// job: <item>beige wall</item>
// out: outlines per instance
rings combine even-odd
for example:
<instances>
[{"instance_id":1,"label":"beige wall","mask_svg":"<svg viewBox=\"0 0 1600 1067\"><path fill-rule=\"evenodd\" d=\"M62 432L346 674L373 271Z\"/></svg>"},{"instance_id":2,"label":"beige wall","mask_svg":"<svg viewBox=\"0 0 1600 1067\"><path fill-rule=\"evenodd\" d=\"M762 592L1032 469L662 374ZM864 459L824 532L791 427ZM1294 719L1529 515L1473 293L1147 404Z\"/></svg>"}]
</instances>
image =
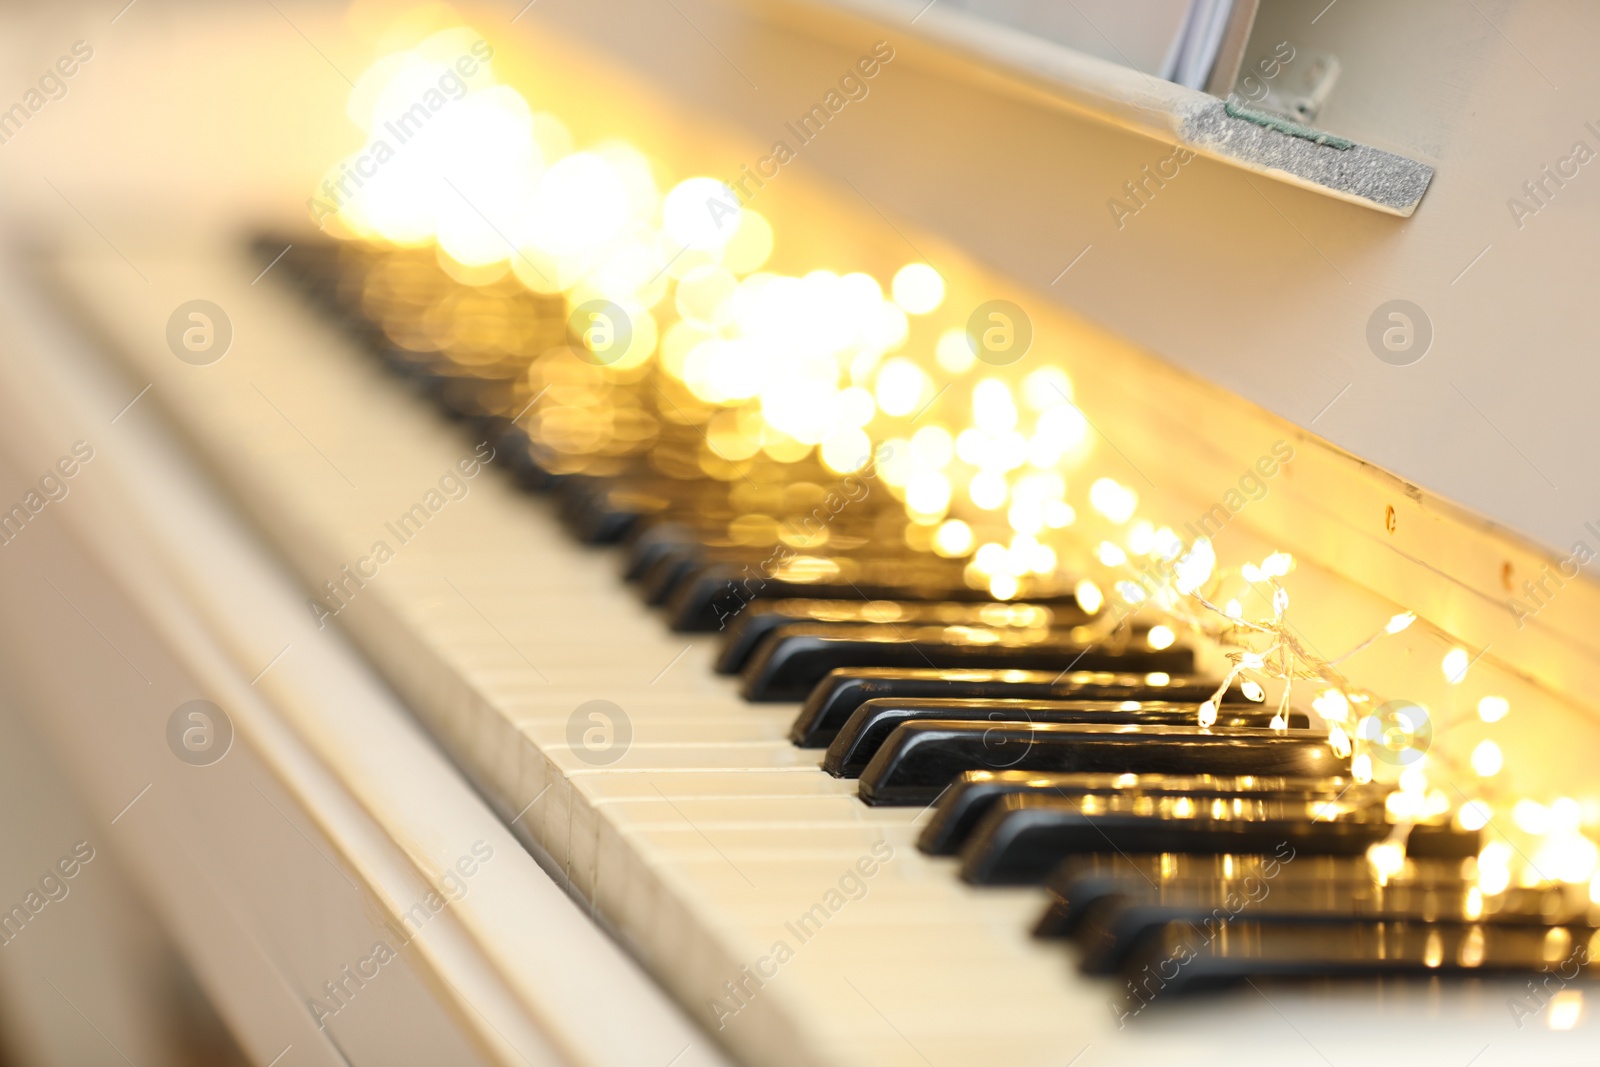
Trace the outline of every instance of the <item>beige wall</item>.
<instances>
[{"instance_id":1,"label":"beige wall","mask_svg":"<svg viewBox=\"0 0 1600 1067\"><path fill-rule=\"evenodd\" d=\"M1591 353L1592 258L1600 220L1600 162L1584 168L1535 216L1515 225L1505 201L1582 138L1600 153L1600 139L1584 122L1600 120L1600 72L1588 50L1600 28L1600 8L1577 3L1341 0L1312 24L1327 0L1267 0L1262 31L1334 51L1346 68L1322 120L1328 129L1433 163L1439 173L1413 219L1397 219L1198 159L1119 231L1106 204L1126 180L1167 153L1155 142L936 73L920 61L910 32L890 33L902 55L792 166L820 180L852 183L883 212L940 234L1036 292L1374 463L1550 545L1566 548L1600 512L1600 492L1590 471L1600 435L1593 413L1600 373ZM762 21L772 2L540 0L516 23L521 33L567 33L617 60L687 110L733 126L763 146L822 93L862 48L807 39ZM1412 367L1382 364L1366 346L1366 323L1377 306L1395 297L1416 301L1433 321L1433 348ZM1050 282L1087 244L1094 246L1059 284ZM821 38L826 20L802 17Z\"/></svg>"}]
</instances>

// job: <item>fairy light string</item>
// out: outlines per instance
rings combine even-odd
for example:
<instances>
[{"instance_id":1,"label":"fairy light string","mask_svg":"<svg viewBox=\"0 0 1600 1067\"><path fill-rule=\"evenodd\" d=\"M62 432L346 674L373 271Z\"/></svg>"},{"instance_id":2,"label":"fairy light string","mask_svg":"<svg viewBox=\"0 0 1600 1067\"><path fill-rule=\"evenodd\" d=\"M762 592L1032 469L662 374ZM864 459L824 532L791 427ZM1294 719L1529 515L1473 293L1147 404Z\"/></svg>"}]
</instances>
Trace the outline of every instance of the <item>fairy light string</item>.
<instances>
[{"instance_id":1,"label":"fairy light string","mask_svg":"<svg viewBox=\"0 0 1600 1067\"><path fill-rule=\"evenodd\" d=\"M1587 885L1590 899L1600 905L1600 848L1583 831L1582 805L1565 796L1546 806L1505 787L1503 753L1492 737L1479 742L1465 761L1450 747L1433 742L1473 718L1489 726L1506 719L1511 702L1496 694L1480 697L1474 712L1434 721L1423 706L1406 700L1387 700L1354 682L1341 668L1355 656L1410 629L1420 619L1412 610L1395 614L1361 641L1331 658L1317 653L1292 625L1284 579L1296 566L1291 555L1276 551L1260 561L1223 569L1208 538L1198 538L1186 545L1167 527L1144 537L1140 556L1105 542L1091 555L1099 564L1098 574L1079 582L1090 603L1107 602L1107 615L1121 624L1147 606L1220 648L1230 665L1216 692L1195 709L1199 727L1214 725L1222 701L1235 684L1246 699L1263 703L1267 684L1281 685L1273 727L1285 730L1296 685L1313 687L1310 705L1324 721L1331 750L1350 760L1353 780L1371 782L1382 765L1394 768L1395 789L1386 800L1395 828L1389 839L1369 850L1369 860L1382 878L1403 869L1407 836L1417 823L1451 816L1465 831L1485 830L1485 842L1474 866L1479 891L1492 896L1518 884ZM1458 645L1446 653L1440 667L1449 686L1462 685L1474 659ZM1504 832L1507 820L1536 844L1520 850ZM1249 618L1243 604L1255 596L1267 602L1268 611ZM1129 512L1110 516L1126 524L1133 519ZM1448 642L1449 634L1430 628ZM1238 585L1239 596L1226 595Z\"/></svg>"},{"instance_id":2,"label":"fairy light string","mask_svg":"<svg viewBox=\"0 0 1600 1067\"><path fill-rule=\"evenodd\" d=\"M1281 685L1272 726L1287 729L1294 693L1309 687L1332 749L1366 783L1388 762L1401 766L1389 809L1398 835L1375 852L1374 863L1393 868L1410 824L1449 813L1468 830L1507 817L1542 843L1526 865L1567 883L1593 879L1597 861L1574 801L1541 805L1502 789L1503 754L1492 738L1476 746L1467 766L1441 747L1417 750L1419 723L1352 681L1343 668L1352 658L1414 625L1417 615L1401 611L1341 655L1323 658L1291 624L1285 578L1296 564L1287 552L1223 569L1206 537L1187 542L1140 514L1138 494L1095 468L1095 442L1059 353L1044 340L1016 370L984 364L940 273L924 263L907 263L886 284L862 271L778 271L769 266L779 239L774 225L710 177L668 182L660 162L615 137L583 146L560 117L535 109L495 73L492 50L475 31L458 25L380 59L357 81L348 112L363 134L362 146L328 169L313 215L326 231L358 248L366 278L365 304L402 349L445 353L466 375L520 375L515 413L559 469L604 471L604 463L629 454L675 455L673 473L744 481L755 466L807 463L842 476L868 464L909 515L908 545L964 563L967 582L1001 600L1018 599L1076 573L1075 595L1097 637L1128 639L1125 618L1148 607L1161 616L1143 639L1167 648L1179 627L1218 644L1230 665L1217 691L1196 709L1196 723L1209 728L1230 689L1263 703L1268 683ZM452 69L460 91L396 152L389 133ZM1485 890L1512 884L1514 850L1494 839L1478 861ZM1432 767L1477 785L1455 799L1429 782ZM569 326L548 337L531 326L553 306L564 310ZM1477 716L1488 725L1505 718L1509 702L1485 696ZM1446 680L1458 685L1472 662L1454 648L1445 663ZM1249 616L1243 603L1260 598L1268 611Z\"/></svg>"}]
</instances>

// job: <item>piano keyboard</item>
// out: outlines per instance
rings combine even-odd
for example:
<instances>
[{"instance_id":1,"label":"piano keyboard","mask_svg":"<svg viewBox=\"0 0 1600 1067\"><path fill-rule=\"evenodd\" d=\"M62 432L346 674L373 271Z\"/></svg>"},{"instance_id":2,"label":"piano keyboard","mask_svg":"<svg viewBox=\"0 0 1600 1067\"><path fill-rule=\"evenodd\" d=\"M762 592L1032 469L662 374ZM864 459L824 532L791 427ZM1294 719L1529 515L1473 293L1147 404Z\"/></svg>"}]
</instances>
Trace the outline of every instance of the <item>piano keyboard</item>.
<instances>
[{"instance_id":1,"label":"piano keyboard","mask_svg":"<svg viewBox=\"0 0 1600 1067\"><path fill-rule=\"evenodd\" d=\"M385 362L382 374L273 292L232 293L260 325L280 316L274 347L182 379L140 354L170 409L308 581L310 611L347 628L550 871L727 1047L750 1062L792 1064L1107 1064L1137 1061L1345 1063L1392 1046L1416 1063L1521 1062L1553 1034L1517 1033L1500 1003L1530 980L1568 966L1586 975L1598 914L1585 895L1553 890L1482 895L1471 877L1481 837L1440 822L1411 830L1411 856L1378 879L1366 854L1394 835L1385 786L1360 781L1300 708L1274 729L1274 710L1229 691L1211 729L1197 727L1194 707L1218 688L1205 648L1154 647L1145 628L1112 628L1074 603L1069 587L1040 585L1003 604L966 585L960 565L905 546L904 519L865 498L832 544L812 545L766 573L773 543L727 537L742 491L782 498L782 482L835 477L803 466L752 471L753 485L652 473L627 456L605 473L552 470L512 409L529 398L420 351L397 351L359 311L360 265L299 242L277 271ZM408 403L394 375L439 401L453 426ZM476 471L486 443L511 478ZM1222 1001L1190 994L1223 985Z\"/></svg>"}]
</instances>

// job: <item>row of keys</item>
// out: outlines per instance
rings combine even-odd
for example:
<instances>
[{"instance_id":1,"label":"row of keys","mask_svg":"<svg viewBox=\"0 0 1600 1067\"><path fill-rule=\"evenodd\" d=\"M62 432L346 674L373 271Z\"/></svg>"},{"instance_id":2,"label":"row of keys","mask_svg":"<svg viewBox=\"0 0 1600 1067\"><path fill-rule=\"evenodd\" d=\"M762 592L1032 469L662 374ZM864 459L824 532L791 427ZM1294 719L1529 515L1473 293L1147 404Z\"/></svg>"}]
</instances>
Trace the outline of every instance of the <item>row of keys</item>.
<instances>
[{"instance_id":1,"label":"row of keys","mask_svg":"<svg viewBox=\"0 0 1600 1067\"><path fill-rule=\"evenodd\" d=\"M1535 970L1563 963L1594 936L1595 909L1559 890L1510 892L1485 900L1470 877L1481 837L1441 823L1398 827L1388 812L1389 787L1358 781L1304 712L1276 713L1229 691L1209 728L1197 726L1196 705L1216 693L1217 681L1196 675L1193 649L1151 646L1142 627L1110 628L1077 605L1066 585L1040 585L1025 602L998 602L966 581L962 563L898 547L907 520L886 493L853 501L820 529L805 497L789 508L764 504L778 540L735 536L743 513L736 481L666 475L644 455L624 458L608 472L564 473L541 465L542 446L510 412L520 400L517 377L464 375L447 358L394 349L344 302L345 321L450 413L497 439L497 453L523 485L549 493L566 527L583 543L620 546L622 575L675 631L723 633L717 671L737 675L747 701L801 701L789 738L800 749L824 749L820 772L856 782L863 805L930 807L919 845L929 855L953 857L960 877L973 885L1041 885L1050 898L1035 935L1076 942L1085 972L1126 976L1132 1011L1152 994L1242 978ZM296 272L326 303L342 270L313 249ZM1404 837L1407 852L1400 869L1376 870L1368 851ZM760 480L822 478L803 463L759 472Z\"/></svg>"}]
</instances>

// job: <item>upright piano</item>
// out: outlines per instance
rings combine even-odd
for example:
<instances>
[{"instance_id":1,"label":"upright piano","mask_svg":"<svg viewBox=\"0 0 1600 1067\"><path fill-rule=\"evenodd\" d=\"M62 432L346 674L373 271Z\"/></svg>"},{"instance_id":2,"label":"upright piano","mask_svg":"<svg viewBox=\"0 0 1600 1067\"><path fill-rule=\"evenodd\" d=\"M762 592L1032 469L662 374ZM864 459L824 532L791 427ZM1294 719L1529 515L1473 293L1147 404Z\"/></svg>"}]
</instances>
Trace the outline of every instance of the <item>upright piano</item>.
<instances>
[{"instance_id":1,"label":"upright piano","mask_svg":"<svg viewBox=\"0 0 1600 1067\"><path fill-rule=\"evenodd\" d=\"M548 1L411 10L270 5L254 14L128 10L101 26L65 97L19 127L39 222L13 226L1 266L0 649L5 696L42 734L114 857L252 1063L660 1065L1524 1064L1592 1062L1600 903L1600 593L1589 570L1600 544L1586 266L1596 232L1594 68L1585 51L1600 14L1577 5L1298 0L1045 6L949 0ZM73 132L112 117L141 135L91 147ZM7 940L66 917L63 904L14 919Z\"/></svg>"}]
</instances>

